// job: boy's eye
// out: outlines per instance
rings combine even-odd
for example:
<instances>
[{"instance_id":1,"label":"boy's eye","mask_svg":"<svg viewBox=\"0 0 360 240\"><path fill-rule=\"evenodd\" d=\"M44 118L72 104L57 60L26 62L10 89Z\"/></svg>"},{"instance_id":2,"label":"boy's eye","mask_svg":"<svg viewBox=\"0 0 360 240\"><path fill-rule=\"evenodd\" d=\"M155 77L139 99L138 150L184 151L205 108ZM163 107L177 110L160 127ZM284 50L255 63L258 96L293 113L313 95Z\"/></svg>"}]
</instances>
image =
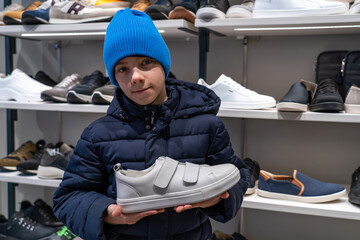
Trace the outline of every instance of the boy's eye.
<instances>
[{"instance_id":1,"label":"boy's eye","mask_svg":"<svg viewBox=\"0 0 360 240\"><path fill-rule=\"evenodd\" d=\"M118 69L117 67L117 72L118 72L122 73L126 71L126 67L119 67Z\"/></svg>"},{"instance_id":2,"label":"boy's eye","mask_svg":"<svg viewBox=\"0 0 360 240\"><path fill-rule=\"evenodd\" d=\"M146 65L151 63L154 61L151 59L147 59L143 61L143 65Z\"/></svg>"}]
</instances>

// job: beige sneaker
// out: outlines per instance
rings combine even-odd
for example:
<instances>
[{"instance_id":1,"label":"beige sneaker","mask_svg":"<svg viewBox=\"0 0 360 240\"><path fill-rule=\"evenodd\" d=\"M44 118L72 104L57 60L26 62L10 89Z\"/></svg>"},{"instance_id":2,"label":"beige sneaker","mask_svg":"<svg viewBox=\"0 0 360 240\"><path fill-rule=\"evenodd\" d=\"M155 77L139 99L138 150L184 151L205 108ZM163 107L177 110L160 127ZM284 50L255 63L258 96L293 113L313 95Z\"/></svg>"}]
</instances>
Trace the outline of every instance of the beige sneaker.
<instances>
[{"instance_id":1,"label":"beige sneaker","mask_svg":"<svg viewBox=\"0 0 360 240\"><path fill-rule=\"evenodd\" d=\"M4 168L4 169L12 171L16 171L16 166L21 162L23 162L28 159L35 155L37 152L36 144L31 141L26 141L28 142L23 143L20 147L13 152L9 153L5 158L0 159L0 167Z\"/></svg>"}]
</instances>

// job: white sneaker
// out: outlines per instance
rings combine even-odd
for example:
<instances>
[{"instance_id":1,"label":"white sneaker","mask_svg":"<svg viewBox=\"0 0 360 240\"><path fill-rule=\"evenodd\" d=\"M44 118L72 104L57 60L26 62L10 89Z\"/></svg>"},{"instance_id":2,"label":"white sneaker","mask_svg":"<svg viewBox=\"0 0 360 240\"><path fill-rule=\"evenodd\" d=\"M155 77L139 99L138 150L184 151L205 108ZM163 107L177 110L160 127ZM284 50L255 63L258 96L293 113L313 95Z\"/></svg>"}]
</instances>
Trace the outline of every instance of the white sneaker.
<instances>
[{"instance_id":1,"label":"white sneaker","mask_svg":"<svg viewBox=\"0 0 360 240\"><path fill-rule=\"evenodd\" d=\"M320 15L343 14L348 11L348 4L341 2L322 0L256 0L254 6L253 13L253 17L280 17L303 16Z\"/></svg>"},{"instance_id":2,"label":"white sneaker","mask_svg":"<svg viewBox=\"0 0 360 240\"><path fill-rule=\"evenodd\" d=\"M229 8L226 13L226 18L247 18L252 17L253 8L254 4L254 0L247 0L249 1L244 1L242 4L238 5L234 5Z\"/></svg>"},{"instance_id":3,"label":"white sneaker","mask_svg":"<svg viewBox=\"0 0 360 240\"><path fill-rule=\"evenodd\" d=\"M230 78L222 74L216 81L213 85L208 85L203 79L199 79L197 83L201 85L205 86L212 90L220 97L221 101L221 107L225 108L254 109L260 109L274 107L276 106L276 101L273 97L259 94L256 92L248 89L244 87Z\"/></svg>"},{"instance_id":4,"label":"white sneaker","mask_svg":"<svg viewBox=\"0 0 360 240\"><path fill-rule=\"evenodd\" d=\"M84 23L97 22L109 22L115 14L118 11L125 8L102 8L96 7L90 3L85 0L70 0L62 2L56 3L50 8L49 15L49 23L54 24Z\"/></svg>"},{"instance_id":5,"label":"white sneaker","mask_svg":"<svg viewBox=\"0 0 360 240\"><path fill-rule=\"evenodd\" d=\"M14 69L12 73L8 76L4 78L0 78L0 100L5 101L9 100L13 100L21 102L28 102L41 101L40 95L42 91L52 88L33 79L19 69Z\"/></svg>"},{"instance_id":6,"label":"white sneaker","mask_svg":"<svg viewBox=\"0 0 360 240\"><path fill-rule=\"evenodd\" d=\"M349 14L359 14L360 12L360 0L355 0L353 4L351 6L349 12Z\"/></svg>"},{"instance_id":7,"label":"white sneaker","mask_svg":"<svg viewBox=\"0 0 360 240\"><path fill-rule=\"evenodd\" d=\"M129 169L125 170L121 168L121 164L116 164L114 167L117 191L117 204L123 207L123 213L139 212L183 205L204 201L219 195L225 192L235 185L240 179L240 173L237 167L232 164L223 164L211 166L204 164L200 165L187 162L185 163L179 162L168 157L159 157L153 165L145 170L139 171Z\"/></svg>"},{"instance_id":8,"label":"white sneaker","mask_svg":"<svg viewBox=\"0 0 360 240\"><path fill-rule=\"evenodd\" d=\"M354 85L352 85L349 90L346 96L345 103L345 111L346 113L350 113L359 114L360 112L360 88Z\"/></svg>"}]
</instances>

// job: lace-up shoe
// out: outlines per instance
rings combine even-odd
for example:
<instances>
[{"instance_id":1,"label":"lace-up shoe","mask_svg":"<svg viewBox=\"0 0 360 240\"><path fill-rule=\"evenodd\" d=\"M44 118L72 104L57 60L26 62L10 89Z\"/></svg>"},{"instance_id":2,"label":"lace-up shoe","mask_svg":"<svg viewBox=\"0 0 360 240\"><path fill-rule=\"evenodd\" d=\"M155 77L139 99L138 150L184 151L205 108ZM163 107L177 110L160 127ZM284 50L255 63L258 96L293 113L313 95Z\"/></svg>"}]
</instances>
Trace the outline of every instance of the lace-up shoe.
<instances>
[{"instance_id":1,"label":"lace-up shoe","mask_svg":"<svg viewBox=\"0 0 360 240\"><path fill-rule=\"evenodd\" d=\"M286 175L275 175L260 169L260 173L258 186L258 190L257 192L259 196L271 198L289 200L302 202L315 203L326 202L335 200L345 195L346 194L346 190L344 186L337 184L324 182L316 180L305 175L294 169L292 176Z\"/></svg>"},{"instance_id":2,"label":"lace-up shoe","mask_svg":"<svg viewBox=\"0 0 360 240\"><path fill-rule=\"evenodd\" d=\"M327 79L323 79L319 81L315 94L310 103L309 108L310 111L319 112L337 112L342 111L345 109L343 100L338 90L338 86L335 80L329 78Z\"/></svg>"},{"instance_id":3,"label":"lace-up shoe","mask_svg":"<svg viewBox=\"0 0 360 240\"><path fill-rule=\"evenodd\" d=\"M40 94L42 91L52 88L33 79L19 69L14 69L11 74L4 78L0 78L0 100L6 101L9 100L13 100L21 102L32 102L41 101Z\"/></svg>"},{"instance_id":4,"label":"lace-up shoe","mask_svg":"<svg viewBox=\"0 0 360 240\"><path fill-rule=\"evenodd\" d=\"M118 10L122 9L124 8L102 8L96 7L85 0L68 0L68 1L57 3L53 5L50 9L49 14L49 19L50 17L49 23L54 24L63 24L80 23L103 22L109 22Z\"/></svg>"},{"instance_id":5,"label":"lace-up shoe","mask_svg":"<svg viewBox=\"0 0 360 240\"><path fill-rule=\"evenodd\" d=\"M113 99L116 88L116 86L114 85L109 81L107 84L102 87L95 89L93 94L92 97L92 101L91 99L92 104L110 104Z\"/></svg>"},{"instance_id":6,"label":"lace-up shoe","mask_svg":"<svg viewBox=\"0 0 360 240\"><path fill-rule=\"evenodd\" d=\"M228 1L229 0L206 0L206 4L200 6L196 13L196 18L199 19L212 19L217 18L224 19L227 11L229 9L230 5Z\"/></svg>"},{"instance_id":7,"label":"lace-up shoe","mask_svg":"<svg viewBox=\"0 0 360 240\"><path fill-rule=\"evenodd\" d=\"M0 167L4 168L4 169L12 171L16 171L16 166L20 163L32 157L37 153L37 149L36 144L31 141L28 141L24 143L18 148L13 152L9 153L5 158L0 159Z\"/></svg>"},{"instance_id":8,"label":"lace-up shoe","mask_svg":"<svg viewBox=\"0 0 360 240\"><path fill-rule=\"evenodd\" d=\"M213 85L208 85L203 79L199 79L198 84L205 86L212 90L220 97L221 101L221 106L224 108L255 109L259 109L273 107L277 104L273 97L259 94L254 91L248 89L244 87L230 78L222 74L216 81Z\"/></svg>"},{"instance_id":9,"label":"lace-up shoe","mask_svg":"<svg viewBox=\"0 0 360 240\"><path fill-rule=\"evenodd\" d=\"M181 2L183 3L174 4L170 10L168 19L183 19L189 22L194 24L195 22L196 15L197 9L196 4L192 2Z\"/></svg>"},{"instance_id":10,"label":"lace-up shoe","mask_svg":"<svg viewBox=\"0 0 360 240\"><path fill-rule=\"evenodd\" d=\"M187 162L185 163L179 162L168 157L159 157L152 166L142 171L138 171L129 169L126 170L122 169L120 163L114 166L117 190L117 204L123 207L123 213L138 212L176 206L204 201L211 198L219 195L225 192L237 183L240 179L240 173L237 167L232 164L223 164L211 166L204 164L200 165Z\"/></svg>"},{"instance_id":11,"label":"lace-up shoe","mask_svg":"<svg viewBox=\"0 0 360 240\"><path fill-rule=\"evenodd\" d=\"M226 18L247 18L252 17L253 8L254 4L254 0L245 0L239 5L234 5L230 6L226 13Z\"/></svg>"},{"instance_id":12,"label":"lace-up shoe","mask_svg":"<svg viewBox=\"0 0 360 240\"><path fill-rule=\"evenodd\" d=\"M57 144L56 144L55 148L45 148L44 153L39 166L38 169L37 175L39 178L50 179L61 179L63 176L65 170L69 161L69 159L73 153L73 148L72 148L66 144L61 142Z\"/></svg>"},{"instance_id":13,"label":"lace-up shoe","mask_svg":"<svg viewBox=\"0 0 360 240\"><path fill-rule=\"evenodd\" d=\"M253 13L253 17L281 17L302 16L321 15L342 14L347 13L348 7L345 3L333 1L319 0L256 0L254 6Z\"/></svg>"},{"instance_id":14,"label":"lace-up shoe","mask_svg":"<svg viewBox=\"0 0 360 240\"><path fill-rule=\"evenodd\" d=\"M35 74L34 79L48 86L53 87L58 83L56 82L49 76L43 71L39 70L41 71L39 71Z\"/></svg>"},{"instance_id":15,"label":"lace-up shoe","mask_svg":"<svg viewBox=\"0 0 360 240\"><path fill-rule=\"evenodd\" d=\"M29 5L24 9L19 11L13 11L5 12L3 16L3 22L7 25L18 25L23 23L21 21L23 12L30 10L34 10L41 6L43 2L39 1L35 1Z\"/></svg>"},{"instance_id":16,"label":"lace-up shoe","mask_svg":"<svg viewBox=\"0 0 360 240\"><path fill-rule=\"evenodd\" d=\"M50 236L47 240L70 240L75 239L78 237L70 231L66 226L63 226L60 230Z\"/></svg>"},{"instance_id":17,"label":"lace-up shoe","mask_svg":"<svg viewBox=\"0 0 360 240\"><path fill-rule=\"evenodd\" d=\"M352 175L352 180L349 193L349 201L354 204L360 205L360 166L357 170L356 169Z\"/></svg>"},{"instance_id":18,"label":"lace-up shoe","mask_svg":"<svg viewBox=\"0 0 360 240\"><path fill-rule=\"evenodd\" d=\"M75 86L79 85L82 80L81 75L75 73L71 75L66 77L59 83L51 89L41 92L41 99L45 101L51 101L56 102L63 103L67 102L67 96L66 96L69 90Z\"/></svg>"},{"instance_id":19,"label":"lace-up shoe","mask_svg":"<svg viewBox=\"0 0 360 240\"><path fill-rule=\"evenodd\" d=\"M144 12L150 16L152 20L167 20L170 11L170 7L169 6L161 5L151 5L147 7Z\"/></svg>"},{"instance_id":20,"label":"lace-up shoe","mask_svg":"<svg viewBox=\"0 0 360 240\"><path fill-rule=\"evenodd\" d=\"M0 11L0 25L4 25L3 19L4 13L9 12L15 12L20 11L24 9L24 6L18 3L13 3L8 6L2 11Z\"/></svg>"},{"instance_id":21,"label":"lace-up shoe","mask_svg":"<svg viewBox=\"0 0 360 240\"><path fill-rule=\"evenodd\" d=\"M63 226L62 222L59 221L54 215L52 207L51 207L45 202L41 199L37 199L34 203L34 205L33 205L28 201L22 201L20 211L24 216L29 218L45 226L51 227L55 227L55 228Z\"/></svg>"},{"instance_id":22,"label":"lace-up shoe","mask_svg":"<svg viewBox=\"0 0 360 240\"><path fill-rule=\"evenodd\" d=\"M44 24L49 23L49 15L50 7L59 2L65 1L67 0L47 0L39 7L34 10L28 10L24 12L23 13L21 17L23 25L24 24L31 25L40 24Z\"/></svg>"},{"instance_id":23,"label":"lace-up shoe","mask_svg":"<svg viewBox=\"0 0 360 240\"><path fill-rule=\"evenodd\" d=\"M347 94L345 101L345 112L348 113L360 114L360 88L354 85L352 86L351 86Z\"/></svg>"},{"instance_id":24,"label":"lace-up shoe","mask_svg":"<svg viewBox=\"0 0 360 240\"><path fill-rule=\"evenodd\" d=\"M355 0L353 4L351 6L349 12L349 14L359 14L360 12L360 0Z\"/></svg>"},{"instance_id":25,"label":"lace-up shoe","mask_svg":"<svg viewBox=\"0 0 360 240\"><path fill-rule=\"evenodd\" d=\"M150 6L151 4L152 3L148 0L137 0L133 5L131 8L132 10L136 10L144 12L146 8Z\"/></svg>"},{"instance_id":26,"label":"lace-up shoe","mask_svg":"<svg viewBox=\"0 0 360 240\"><path fill-rule=\"evenodd\" d=\"M44 240L53 234L56 230L55 228L47 227L37 223L29 218L23 216L23 214L17 212L12 215L8 221L3 215L0 215L0 237L5 237L5 239L38 240Z\"/></svg>"},{"instance_id":27,"label":"lace-up shoe","mask_svg":"<svg viewBox=\"0 0 360 240\"><path fill-rule=\"evenodd\" d=\"M109 80L110 79L104 77L103 73L99 71L94 71L91 75L85 76L83 80L80 85L75 86L68 91L67 96L67 102L72 103L91 103L92 95L96 88L98 88L104 86Z\"/></svg>"},{"instance_id":28,"label":"lace-up shoe","mask_svg":"<svg viewBox=\"0 0 360 240\"><path fill-rule=\"evenodd\" d=\"M248 181L248 188L245 194L246 195L252 194L254 193L256 188L256 184L259 178L260 167L257 161L255 161L249 158L245 158L244 161L246 167L249 171L250 172Z\"/></svg>"}]
</instances>

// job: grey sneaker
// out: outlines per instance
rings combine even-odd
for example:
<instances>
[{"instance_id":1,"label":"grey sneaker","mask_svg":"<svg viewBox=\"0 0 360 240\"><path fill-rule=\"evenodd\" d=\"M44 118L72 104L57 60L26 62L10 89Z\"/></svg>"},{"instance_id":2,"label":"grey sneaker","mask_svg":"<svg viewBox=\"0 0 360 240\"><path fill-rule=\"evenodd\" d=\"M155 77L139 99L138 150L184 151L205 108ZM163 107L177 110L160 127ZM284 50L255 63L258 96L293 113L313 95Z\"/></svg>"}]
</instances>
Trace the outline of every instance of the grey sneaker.
<instances>
[{"instance_id":1,"label":"grey sneaker","mask_svg":"<svg viewBox=\"0 0 360 240\"><path fill-rule=\"evenodd\" d=\"M113 99L116 88L116 86L114 85L109 81L107 84L94 90L94 92L92 95L92 101L91 99L92 104L102 104L107 105L105 104L110 104Z\"/></svg>"},{"instance_id":2,"label":"grey sneaker","mask_svg":"<svg viewBox=\"0 0 360 240\"><path fill-rule=\"evenodd\" d=\"M359 114L360 112L360 88L354 85L352 85L349 90L346 97L345 102L345 111L346 113L350 113Z\"/></svg>"},{"instance_id":3,"label":"grey sneaker","mask_svg":"<svg viewBox=\"0 0 360 240\"><path fill-rule=\"evenodd\" d=\"M66 97L68 90L77 85L79 85L82 80L81 76L79 74L75 73L71 75L64 78L61 82L56 85L51 89L41 92L41 99L45 101L50 101L62 103L66 103L67 101L67 97Z\"/></svg>"},{"instance_id":4,"label":"grey sneaker","mask_svg":"<svg viewBox=\"0 0 360 240\"><path fill-rule=\"evenodd\" d=\"M124 213L138 212L164 208L204 201L221 194L225 192L236 184L240 179L240 173L237 167L232 164L223 164L211 166L204 164L201 165L188 162L185 163L179 162L168 157L159 157L153 165L145 170L139 171L128 169L122 169L120 163L114 166L117 190L117 204L122 206Z\"/></svg>"},{"instance_id":5,"label":"grey sneaker","mask_svg":"<svg viewBox=\"0 0 360 240\"><path fill-rule=\"evenodd\" d=\"M122 9L124 8L100 8L93 5L84 0L71 0L67 1L54 4L50 9L49 14L49 23L54 24L84 23L99 22L109 22L118 10Z\"/></svg>"},{"instance_id":6,"label":"grey sneaker","mask_svg":"<svg viewBox=\"0 0 360 240\"><path fill-rule=\"evenodd\" d=\"M252 17L253 8L255 0L245 0L239 5L233 5L227 10L226 14L226 18L247 18Z\"/></svg>"},{"instance_id":7,"label":"grey sneaker","mask_svg":"<svg viewBox=\"0 0 360 240\"><path fill-rule=\"evenodd\" d=\"M62 179L63 175L68 163L70 158L73 153L73 148L64 143L58 143L55 148L45 148L44 153L39 166L38 169L37 175L39 178L50 179Z\"/></svg>"}]
</instances>

